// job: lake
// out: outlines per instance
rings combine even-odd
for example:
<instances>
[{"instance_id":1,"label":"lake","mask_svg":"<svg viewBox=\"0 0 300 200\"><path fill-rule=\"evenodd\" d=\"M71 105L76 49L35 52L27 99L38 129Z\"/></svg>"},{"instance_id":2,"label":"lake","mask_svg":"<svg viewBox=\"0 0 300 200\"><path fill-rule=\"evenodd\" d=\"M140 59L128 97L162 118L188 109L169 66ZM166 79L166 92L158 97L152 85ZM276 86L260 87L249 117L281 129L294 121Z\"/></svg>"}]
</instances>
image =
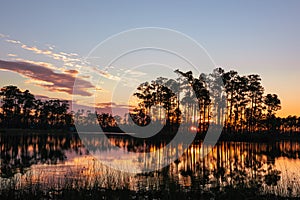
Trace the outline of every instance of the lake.
<instances>
[{"instance_id":1,"label":"lake","mask_svg":"<svg viewBox=\"0 0 300 200\"><path fill-rule=\"evenodd\" d=\"M168 155L177 155L183 147L182 145L172 146L168 154L161 155L160 148L167 144L162 141L148 142L118 135L109 135L109 146L107 141L95 134L81 140L77 134L69 133L16 133L0 133L0 139L1 169L0 190L35 188L46 191L55 189L56 191L67 188L91 188L95 187L104 189L127 189L133 191L181 191L185 192L194 191L204 191L208 192L223 191L226 187L239 188L254 188L263 194L273 194L281 196L300 197L300 143L295 141L276 141L268 143L233 142L220 142L214 146L208 155L202 156L201 141L194 141L189 147L179 158L162 168L156 163L161 163L160 159L168 159ZM126 162L127 166L132 166L132 170L145 169L154 164L158 167L153 171L149 170L142 173L131 173L126 170L116 170L115 166L121 167ZM102 154L101 163L97 158L97 154ZM160 156L154 159L151 155ZM147 152L154 152L154 154L147 154ZM93 149L90 145L98 148Z\"/></svg>"}]
</instances>

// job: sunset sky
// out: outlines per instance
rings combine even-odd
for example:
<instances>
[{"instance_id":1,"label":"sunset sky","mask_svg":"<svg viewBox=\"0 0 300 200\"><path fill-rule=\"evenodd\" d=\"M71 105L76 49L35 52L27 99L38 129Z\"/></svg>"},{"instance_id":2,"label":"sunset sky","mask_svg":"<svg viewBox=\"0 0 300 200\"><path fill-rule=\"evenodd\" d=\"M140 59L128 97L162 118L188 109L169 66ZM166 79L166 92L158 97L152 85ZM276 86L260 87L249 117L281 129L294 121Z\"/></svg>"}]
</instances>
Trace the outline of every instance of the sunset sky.
<instances>
[{"instance_id":1,"label":"sunset sky","mask_svg":"<svg viewBox=\"0 0 300 200\"><path fill-rule=\"evenodd\" d=\"M119 69L118 73L112 74L98 66L87 63L84 59L95 46L112 35L129 29L145 27L159 27L171 29L181 32L191 37L203 46L217 65L222 67L226 70L234 69L241 74L260 74L266 93L277 93L282 103L282 110L278 112L278 116L300 115L300 22L300 1L287 1L266 0L262 1L176 1L90 1L85 3L81 1L11 1L1 2L0 15L1 26L0 31L0 87L11 84L23 89L29 89L33 94L55 98L72 99L73 85L79 70L83 68L88 68L102 77L105 82L121 80L121 71L127 69ZM108 97L112 87L94 82L89 77L81 76L76 79L82 87L77 90L77 96L88 96L95 91L101 99L99 106L104 106L112 100ZM137 71L130 71L135 77L141 77L145 72ZM119 108L126 107L122 101L118 103Z\"/></svg>"}]
</instances>

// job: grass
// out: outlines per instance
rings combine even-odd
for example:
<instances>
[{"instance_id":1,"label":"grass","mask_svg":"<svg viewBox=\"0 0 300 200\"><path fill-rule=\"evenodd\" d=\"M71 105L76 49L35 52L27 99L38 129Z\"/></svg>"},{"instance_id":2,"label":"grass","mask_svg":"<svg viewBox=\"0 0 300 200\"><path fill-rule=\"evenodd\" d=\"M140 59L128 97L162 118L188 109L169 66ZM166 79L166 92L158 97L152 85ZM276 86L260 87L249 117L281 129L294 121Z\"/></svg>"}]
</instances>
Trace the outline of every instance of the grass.
<instances>
[{"instance_id":1,"label":"grass","mask_svg":"<svg viewBox=\"0 0 300 200\"><path fill-rule=\"evenodd\" d=\"M40 174L34 174L30 171L25 174L25 178L20 173L9 179L1 179L0 192L0 200L10 199L8 200L17 199L23 200L44 199L105 199L109 200L120 199L132 199L136 200L143 199L179 199L183 200L192 199L247 199L251 200L268 199L272 200L291 199L296 199L298 198L276 196L276 195L262 191L260 186L255 184L250 185L240 184L233 186L212 187L200 186L195 188L196 184L191 187L184 187L180 186L173 177L167 176L168 170L162 171L160 175L154 172L151 176L143 175L135 175L135 178L140 179L137 187L132 187L132 182L130 178L131 174L126 174L102 166L101 171L97 171L99 169L96 165L89 173L94 173L92 179L87 179L84 173L79 173L71 172L66 176L58 178L54 176L47 180L40 179ZM152 181L160 181L159 187L150 187L146 184Z\"/></svg>"},{"instance_id":2,"label":"grass","mask_svg":"<svg viewBox=\"0 0 300 200\"><path fill-rule=\"evenodd\" d=\"M69 189L55 190L55 189L44 191L46 190L37 190L31 189L2 191L0 195L0 199L18 199L22 200L45 199L106 199L110 200L117 199L170 199L179 199L183 200L188 199L218 199L222 200L231 199L251 199L255 200L262 199L268 199L273 200L280 199L299 199L295 197L293 198L284 197L280 197L275 195L266 195L254 193L251 189L237 189L229 188L224 191L216 193L200 191L195 192L175 191L133 191L125 189L116 189L116 190L100 188L93 188L91 189Z\"/></svg>"}]
</instances>

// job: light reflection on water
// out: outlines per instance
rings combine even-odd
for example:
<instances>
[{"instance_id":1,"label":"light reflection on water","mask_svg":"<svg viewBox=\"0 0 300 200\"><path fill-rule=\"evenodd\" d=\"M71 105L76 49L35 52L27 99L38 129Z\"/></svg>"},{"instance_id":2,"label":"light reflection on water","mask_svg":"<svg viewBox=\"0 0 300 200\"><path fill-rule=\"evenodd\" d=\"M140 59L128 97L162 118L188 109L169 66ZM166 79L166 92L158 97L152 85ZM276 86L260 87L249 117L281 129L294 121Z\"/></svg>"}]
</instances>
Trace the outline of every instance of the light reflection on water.
<instances>
[{"instance_id":1,"label":"light reflection on water","mask_svg":"<svg viewBox=\"0 0 300 200\"><path fill-rule=\"evenodd\" d=\"M200 152L201 142L196 140L180 158L169 166L154 172L139 174L133 174L115 170L97 161L84 147L78 135L66 133L67 134L30 134L26 135L16 134L10 135L4 134L0 135L1 153L1 167L0 190L13 184L15 188L36 187L45 188L88 188L97 187L113 189L148 190L208 190L212 188L223 188L227 186L260 187L263 192L286 196L296 196L300 194L300 161L299 157L300 149L300 143L288 141L273 142L269 144L238 142L219 142L208 156L202 158ZM90 142L98 146L102 144L106 148L105 151L117 151L112 146L119 146L123 150L138 152L153 151L159 153L159 147L165 144L161 142L146 143L123 137L111 137L112 148L108 148L99 141L99 137L92 138ZM145 167L157 162L147 157L142 158L129 156L124 156L122 160L131 163L137 162L141 165L131 165L133 166ZM183 146L175 146L169 154L174 154ZM106 163L115 162L113 158L107 158ZM160 158L166 159L165 155Z\"/></svg>"}]
</instances>

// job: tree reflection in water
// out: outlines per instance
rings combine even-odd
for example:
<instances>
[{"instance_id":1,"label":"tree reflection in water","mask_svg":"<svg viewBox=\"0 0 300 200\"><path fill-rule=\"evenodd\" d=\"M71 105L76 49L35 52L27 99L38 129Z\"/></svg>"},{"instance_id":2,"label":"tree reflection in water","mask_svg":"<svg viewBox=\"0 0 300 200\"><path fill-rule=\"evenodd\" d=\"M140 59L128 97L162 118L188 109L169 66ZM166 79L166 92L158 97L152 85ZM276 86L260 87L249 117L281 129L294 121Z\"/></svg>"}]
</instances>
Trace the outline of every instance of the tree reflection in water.
<instances>
[{"instance_id":1,"label":"tree reflection in water","mask_svg":"<svg viewBox=\"0 0 300 200\"><path fill-rule=\"evenodd\" d=\"M1 134L0 140L1 150L0 154L1 156L1 177L5 177L8 178L12 176L16 173L24 174L25 171L29 169L31 165L54 164L65 161L67 158L64 151L70 150L78 154L82 154L82 145L78 135L72 134L32 134Z\"/></svg>"},{"instance_id":2,"label":"tree reflection in water","mask_svg":"<svg viewBox=\"0 0 300 200\"><path fill-rule=\"evenodd\" d=\"M16 181L14 187L25 188L34 182L35 185L45 189L54 188L58 189L75 188L127 189L140 192L147 191L156 191L161 192L165 191L169 193L181 191L186 192L196 192L200 194L213 194L217 193L225 195L228 190L238 191L242 198L244 189L255 193L267 193L271 192L277 195L300 195L300 184L296 182L283 183L282 178L286 179L276 165L276 158L299 159L300 143L287 141L275 142L270 144L237 142L220 142L215 146L210 154L203 158L200 153L201 141L195 141L181 157L172 164L157 171L137 174L131 174L114 170L101 164L91 157L76 134L33 134L1 134L0 138L1 150L1 190L12 187L12 181ZM143 141L119 136L110 136L111 145L104 144L100 137L90 137L90 141L85 141L85 144L94 145L95 149L88 150L97 152L98 147L103 151L109 151L116 146L128 150L138 152L153 151L165 143L158 141L148 144L146 149ZM154 161L146 157L140 161L146 166ZM178 147L173 147L175 154Z\"/></svg>"}]
</instances>

